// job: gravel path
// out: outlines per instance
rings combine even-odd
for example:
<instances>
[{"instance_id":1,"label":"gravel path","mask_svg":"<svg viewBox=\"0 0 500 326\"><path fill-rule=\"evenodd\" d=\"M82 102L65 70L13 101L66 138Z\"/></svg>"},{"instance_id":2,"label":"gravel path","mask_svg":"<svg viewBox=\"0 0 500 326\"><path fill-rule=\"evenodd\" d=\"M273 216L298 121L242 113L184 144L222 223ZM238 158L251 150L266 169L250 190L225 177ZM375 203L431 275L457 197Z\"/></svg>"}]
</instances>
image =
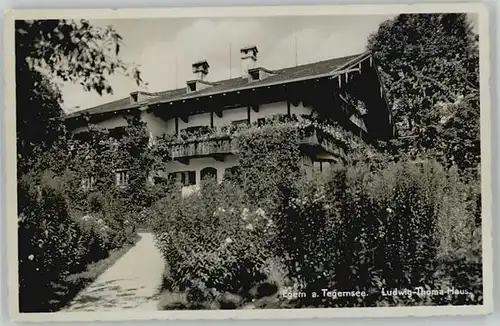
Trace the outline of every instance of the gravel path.
<instances>
[{"instance_id":1,"label":"gravel path","mask_svg":"<svg viewBox=\"0 0 500 326\"><path fill-rule=\"evenodd\" d=\"M107 270L101 275L90 285L76 296L75 298L64 311L117 311L125 309L146 310L157 310L157 302L155 297L161 284L162 274L165 266L164 261L160 253L154 245L153 235L150 233L138 233L141 237L137 244L121 257Z\"/></svg>"}]
</instances>

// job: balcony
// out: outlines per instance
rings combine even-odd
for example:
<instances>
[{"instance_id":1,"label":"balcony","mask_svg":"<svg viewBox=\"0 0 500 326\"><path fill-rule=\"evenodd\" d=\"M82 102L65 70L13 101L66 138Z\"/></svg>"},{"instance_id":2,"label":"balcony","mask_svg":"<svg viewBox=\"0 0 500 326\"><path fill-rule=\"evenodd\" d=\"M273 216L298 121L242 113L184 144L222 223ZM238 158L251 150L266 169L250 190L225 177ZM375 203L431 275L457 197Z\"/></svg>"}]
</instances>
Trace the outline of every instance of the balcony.
<instances>
[{"instance_id":1,"label":"balcony","mask_svg":"<svg viewBox=\"0 0 500 326\"><path fill-rule=\"evenodd\" d=\"M237 140L228 136L223 136L219 138L207 139L189 140L182 144L172 144L170 157L175 160L181 161L185 159L210 156L218 160L223 160L225 156L237 152Z\"/></svg>"},{"instance_id":2,"label":"balcony","mask_svg":"<svg viewBox=\"0 0 500 326\"><path fill-rule=\"evenodd\" d=\"M323 133L315 129L312 129L301 139L300 144L302 152L306 153L312 157L316 157L317 160L321 160L320 157L328 158L343 159L345 158L345 149L341 146L339 142L328 138L323 136Z\"/></svg>"},{"instance_id":3,"label":"balcony","mask_svg":"<svg viewBox=\"0 0 500 326\"><path fill-rule=\"evenodd\" d=\"M189 159L204 157L211 157L219 161L223 161L227 155L238 153L238 148L237 139L229 135L211 136L200 137L196 139L187 140L182 143L175 143L171 145L170 152L170 158L185 164L189 164ZM309 155L316 157L344 157L344 151L337 141L325 137L323 132L321 132L312 127L302 129L304 135L300 142L301 150Z\"/></svg>"}]
</instances>

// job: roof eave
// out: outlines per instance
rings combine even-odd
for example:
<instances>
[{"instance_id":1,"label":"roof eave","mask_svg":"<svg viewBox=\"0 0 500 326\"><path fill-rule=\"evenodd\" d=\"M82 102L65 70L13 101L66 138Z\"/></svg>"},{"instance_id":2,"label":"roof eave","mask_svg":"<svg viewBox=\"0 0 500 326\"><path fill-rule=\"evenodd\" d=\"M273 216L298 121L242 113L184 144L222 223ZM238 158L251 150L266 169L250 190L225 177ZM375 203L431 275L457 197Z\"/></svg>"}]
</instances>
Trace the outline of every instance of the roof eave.
<instances>
[{"instance_id":1,"label":"roof eave","mask_svg":"<svg viewBox=\"0 0 500 326\"><path fill-rule=\"evenodd\" d=\"M90 113L89 111L95 108L90 108L86 110L75 112L70 114L65 117L66 120L77 118L87 114L96 115L110 114L125 110L136 109L140 109L145 106L163 104L203 98L207 98L215 96L223 95L228 93L256 89L266 88L310 80L335 77L345 72L345 68L358 63L358 62L362 61L371 56L371 52L365 52L360 54L351 60L327 73L295 78L269 83L264 83L260 85L251 84L227 90L223 90L204 94L196 94L196 92L191 93L187 96L184 96L172 99L161 99L157 100L151 99L121 107L117 107L116 109L104 112ZM211 85L215 85L218 83L213 83L202 81L198 81ZM149 94L153 95L153 93L145 93Z\"/></svg>"},{"instance_id":2,"label":"roof eave","mask_svg":"<svg viewBox=\"0 0 500 326\"><path fill-rule=\"evenodd\" d=\"M116 108L115 110L112 110L104 112L91 113L85 110L72 113L64 117L65 120L75 119L83 116L88 114L89 115L96 116L108 114L115 114L120 111L130 110L137 109L141 109L141 107L147 106L148 104L149 103L144 101L133 105L130 105L123 107Z\"/></svg>"},{"instance_id":3,"label":"roof eave","mask_svg":"<svg viewBox=\"0 0 500 326\"><path fill-rule=\"evenodd\" d=\"M345 68L358 63L360 61L362 61L371 56L370 52L364 52L355 58L349 61L335 69L327 73L303 77L289 79L284 81L280 81L272 83L267 83L260 85L247 85L242 87L238 87L230 90L224 90L216 92L205 94L199 94L199 96L194 95L181 97L174 99L167 99L154 101L149 101L148 104L153 105L171 103L199 98L206 97L221 95L237 91L241 91L253 89L269 87L298 82L302 81L326 78L331 77L335 77L345 72Z\"/></svg>"}]
</instances>

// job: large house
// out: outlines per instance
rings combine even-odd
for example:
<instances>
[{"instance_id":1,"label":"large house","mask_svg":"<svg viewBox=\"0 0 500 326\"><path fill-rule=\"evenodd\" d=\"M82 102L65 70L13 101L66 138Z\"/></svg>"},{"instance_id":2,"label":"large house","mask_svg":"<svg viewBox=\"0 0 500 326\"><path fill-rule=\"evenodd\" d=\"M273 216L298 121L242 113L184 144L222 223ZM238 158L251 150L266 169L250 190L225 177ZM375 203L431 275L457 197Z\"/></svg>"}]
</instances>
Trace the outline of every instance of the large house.
<instances>
[{"instance_id":1,"label":"large house","mask_svg":"<svg viewBox=\"0 0 500 326\"><path fill-rule=\"evenodd\" d=\"M192 63L193 78L182 88L153 93L139 91L131 93L129 97L69 114L66 121L69 129L77 137L85 134L90 123L117 133L127 124L126 115L138 114L146 124L152 139L167 134L179 136L183 133L223 127L236 124L252 124L275 115L293 116L299 118L308 115L323 115L366 140L390 138L393 134L392 118L386 102L383 88L372 55L366 53L275 70L267 69L258 65L258 50L255 45L240 49L242 73L239 77L217 81L208 81L209 64L206 60ZM166 164L167 173L178 178L186 187L199 184L201 179L208 174L215 175L220 182L225 172L238 164L237 149L231 139L209 140L205 138L172 145L171 158ZM315 139L309 139L304 141L316 149L303 152L303 165L311 170L323 169L336 159L335 149ZM116 184L124 184L127 180L126 171L116 171Z\"/></svg>"}]
</instances>

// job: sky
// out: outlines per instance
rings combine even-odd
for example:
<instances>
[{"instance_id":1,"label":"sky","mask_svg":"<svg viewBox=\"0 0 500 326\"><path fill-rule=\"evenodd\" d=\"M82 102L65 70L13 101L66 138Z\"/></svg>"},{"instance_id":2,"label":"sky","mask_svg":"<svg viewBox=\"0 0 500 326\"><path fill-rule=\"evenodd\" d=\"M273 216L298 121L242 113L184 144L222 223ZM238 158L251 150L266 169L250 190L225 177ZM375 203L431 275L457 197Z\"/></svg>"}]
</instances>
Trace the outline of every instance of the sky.
<instances>
[{"instance_id":1,"label":"sky","mask_svg":"<svg viewBox=\"0 0 500 326\"><path fill-rule=\"evenodd\" d=\"M366 50L367 40L370 34L376 32L380 23L394 17L389 15L356 16L313 16L291 17L239 18L176 18L93 20L92 24L100 26L112 25L123 38L124 43L120 50L122 60L139 65L143 79L148 85L144 90L153 92L185 87L187 80L193 79L191 63L201 60L207 60L210 66L207 81L215 81L241 75L240 48L249 45L256 45L259 51L257 65L270 69L278 69L343 56L360 53ZM123 75L112 75L108 79L114 90L114 94L101 96L94 92L86 92L77 84L66 83L60 85L62 90L65 110L69 112L90 107L128 96L131 92L140 90L133 80Z\"/></svg>"},{"instance_id":2,"label":"sky","mask_svg":"<svg viewBox=\"0 0 500 326\"><path fill-rule=\"evenodd\" d=\"M258 49L258 65L270 69L277 69L358 53L365 51L368 36L377 30L380 23L393 17L388 15L380 16L371 16L274 17L256 18L218 18L198 19L187 18L92 20L92 24L100 26L112 25L123 38L124 43L121 49L121 60L139 65L143 79L149 85L144 90L153 92L184 87L187 80L193 79L191 64L200 60L207 60L210 65L207 81L215 81L241 75L240 48L249 45L256 45ZM115 94L99 96L96 92L86 92L77 84L65 83L60 85L62 89L65 111L72 111L90 107L128 96L132 92L139 89L133 80L122 75L113 75L108 78Z\"/></svg>"}]
</instances>

